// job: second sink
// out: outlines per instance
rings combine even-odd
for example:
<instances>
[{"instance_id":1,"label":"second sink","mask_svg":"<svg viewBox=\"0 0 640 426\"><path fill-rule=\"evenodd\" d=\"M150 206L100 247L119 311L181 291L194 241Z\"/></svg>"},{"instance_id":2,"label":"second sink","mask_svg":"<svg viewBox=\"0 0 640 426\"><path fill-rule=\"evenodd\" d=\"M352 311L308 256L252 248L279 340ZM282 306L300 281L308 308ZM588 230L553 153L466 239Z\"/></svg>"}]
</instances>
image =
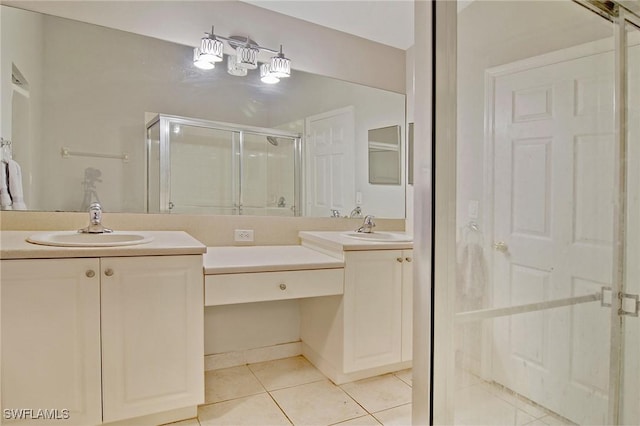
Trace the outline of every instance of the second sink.
<instances>
[{"instance_id":1,"label":"second sink","mask_svg":"<svg viewBox=\"0 0 640 426\"><path fill-rule=\"evenodd\" d=\"M384 232L361 233L353 232L348 232L341 234L347 237L357 239L370 241L377 242L408 242L413 240L412 237L405 234L398 233Z\"/></svg>"}]
</instances>

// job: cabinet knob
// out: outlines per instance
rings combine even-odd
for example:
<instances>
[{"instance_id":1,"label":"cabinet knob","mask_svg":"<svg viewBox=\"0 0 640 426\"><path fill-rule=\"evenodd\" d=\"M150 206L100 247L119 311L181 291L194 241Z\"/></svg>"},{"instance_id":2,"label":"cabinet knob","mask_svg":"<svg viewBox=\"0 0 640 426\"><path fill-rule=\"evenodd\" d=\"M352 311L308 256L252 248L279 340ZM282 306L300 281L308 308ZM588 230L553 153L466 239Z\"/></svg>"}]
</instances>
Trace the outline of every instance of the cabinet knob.
<instances>
[{"instance_id":1,"label":"cabinet knob","mask_svg":"<svg viewBox=\"0 0 640 426\"><path fill-rule=\"evenodd\" d=\"M109 269L106 269L104 273L106 274L104 275L111 277L109 276L113 276L114 272L111 268L107 268Z\"/></svg>"},{"instance_id":2,"label":"cabinet knob","mask_svg":"<svg viewBox=\"0 0 640 426\"><path fill-rule=\"evenodd\" d=\"M404 259L408 262L412 262L412 258L411 257L407 257Z\"/></svg>"},{"instance_id":3,"label":"cabinet knob","mask_svg":"<svg viewBox=\"0 0 640 426\"><path fill-rule=\"evenodd\" d=\"M95 275L95 271L91 270L87 270L85 274L87 278L93 278Z\"/></svg>"},{"instance_id":4,"label":"cabinet knob","mask_svg":"<svg viewBox=\"0 0 640 426\"><path fill-rule=\"evenodd\" d=\"M279 286L280 289L284 291L284 289L285 291L287 287L285 283L281 283Z\"/></svg>"},{"instance_id":5,"label":"cabinet knob","mask_svg":"<svg viewBox=\"0 0 640 426\"><path fill-rule=\"evenodd\" d=\"M395 260L397 260L397 262L401 263L403 262L403 258L399 257Z\"/></svg>"}]
</instances>

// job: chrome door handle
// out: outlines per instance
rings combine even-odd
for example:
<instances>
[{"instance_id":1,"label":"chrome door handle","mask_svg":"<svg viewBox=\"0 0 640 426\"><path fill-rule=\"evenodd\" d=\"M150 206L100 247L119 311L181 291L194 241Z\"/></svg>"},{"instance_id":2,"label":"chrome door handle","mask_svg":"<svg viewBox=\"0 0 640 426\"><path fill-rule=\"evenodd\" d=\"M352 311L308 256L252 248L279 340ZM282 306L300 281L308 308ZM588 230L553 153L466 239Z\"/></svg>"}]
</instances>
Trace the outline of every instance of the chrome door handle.
<instances>
[{"instance_id":1,"label":"chrome door handle","mask_svg":"<svg viewBox=\"0 0 640 426\"><path fill-rule=\"evenodd\" d=\"M504 253L508 251L508 246L505 242L501 241L499 241L493 244L493 248L496 250Z\"/></svg>"}]
</instances>

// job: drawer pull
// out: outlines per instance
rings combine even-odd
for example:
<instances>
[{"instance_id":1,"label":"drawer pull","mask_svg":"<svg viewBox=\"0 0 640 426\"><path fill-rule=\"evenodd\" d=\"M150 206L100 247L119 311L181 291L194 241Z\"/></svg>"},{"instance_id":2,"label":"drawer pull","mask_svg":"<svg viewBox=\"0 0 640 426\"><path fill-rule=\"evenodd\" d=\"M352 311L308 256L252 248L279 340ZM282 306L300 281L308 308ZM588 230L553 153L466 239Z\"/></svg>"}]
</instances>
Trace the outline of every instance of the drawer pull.
<instances>
[{"instance_id":1,"label":"drawer pull","mask_svg":"<svg viewBox=\"0 0 640 426\"><path fill-rule=\"evenodd\" d=\"M95 276L95 272L92 270L87 270L85 274L86 274L86 277L91 278L93 278Z\"/></svg>"},{"instance_id":2,"label":"drawer pull","mask_svg":"<svg viewBox=\"0 0 640 426\"><path fill-rule=\"evenodd\" d=\"M111 277L109 276L113 276L114 272L111 268L109 268L105 270L105 275Z\"/></svg>"},{"instance_id":3,"label":"drawer pull","mask_svg":"<svg viewBox=\"0 0 640 426\"><path fill-rule=\"evenodd\" d=\"M404 259L408 262L412 262L412 258L411 257L407 257Z\"/></svg>"},{"instance_id":4,"label":"drawer pull","mask_svg":"<svg viewBox=\"0 0 640 426\"><path fill-rule=\"evenodd\" d=\"M285 289L286 291L287 286L285 285L287 284L281 283L279 286L280 289L284 291Z\"/></svg>"},{"instance_id":5,"label":"drawer pull","mask_svg":"<svg viewBox=\"0 0 640 426\"><path fill-rule=\"evenodd\" d=\"M401 263L403 262L403 258L399 257L395 260L397 260L397 262Z\"/></svg>"}]
</instances>

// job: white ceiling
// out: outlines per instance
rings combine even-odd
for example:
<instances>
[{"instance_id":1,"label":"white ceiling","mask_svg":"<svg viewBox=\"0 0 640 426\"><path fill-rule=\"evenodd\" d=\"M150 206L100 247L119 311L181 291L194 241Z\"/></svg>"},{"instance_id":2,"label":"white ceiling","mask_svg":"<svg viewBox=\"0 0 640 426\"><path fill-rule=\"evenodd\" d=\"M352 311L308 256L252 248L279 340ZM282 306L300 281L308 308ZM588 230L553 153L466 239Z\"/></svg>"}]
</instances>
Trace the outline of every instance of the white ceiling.
<instances>
[{"instance_id":1,"label":"white ceiling","mask_svg":"<svg viewBox=\"0 0 640 426\"><path fill-rule=\"evenodd\" d=\"M414 45L414 25L413 16L414 4L413 0L269 0L242 0L247 3L330 28L405 50Z\"/></svg>"}]
</instances>

